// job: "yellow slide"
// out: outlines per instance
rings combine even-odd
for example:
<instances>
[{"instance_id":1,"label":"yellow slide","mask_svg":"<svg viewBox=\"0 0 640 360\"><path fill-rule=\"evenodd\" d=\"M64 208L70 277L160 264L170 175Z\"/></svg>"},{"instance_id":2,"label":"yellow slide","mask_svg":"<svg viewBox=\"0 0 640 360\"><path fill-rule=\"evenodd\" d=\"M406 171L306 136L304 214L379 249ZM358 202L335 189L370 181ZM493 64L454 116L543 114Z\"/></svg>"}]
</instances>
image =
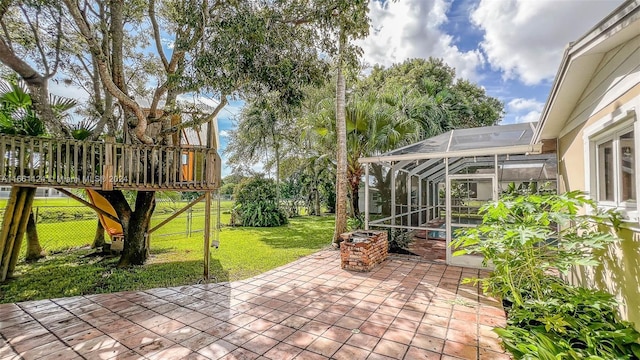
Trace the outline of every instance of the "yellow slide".
<instances>
[{"instance_id":1,"label":"yellow slide","mask_svg":"<svg viewBox=\"0 0 640 360\"><path fill-rule=\"evenodd\" d=\"M92 204L117 218L117 214L115 210L107 200L93 189L86 189L89 199ZM120 223L109 218L100 213L98 213L99 220L104 228L107 232L112 238L115 236L120 237L123 235L123 231L122 227Z\"/></svg>"}]
</instances>

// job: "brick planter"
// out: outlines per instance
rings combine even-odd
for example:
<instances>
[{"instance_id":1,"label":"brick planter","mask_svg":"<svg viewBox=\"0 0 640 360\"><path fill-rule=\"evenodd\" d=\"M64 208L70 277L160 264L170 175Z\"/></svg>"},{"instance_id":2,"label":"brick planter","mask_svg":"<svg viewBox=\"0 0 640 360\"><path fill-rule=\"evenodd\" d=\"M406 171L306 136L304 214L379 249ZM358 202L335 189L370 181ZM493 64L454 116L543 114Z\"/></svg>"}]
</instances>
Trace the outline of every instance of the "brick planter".
<instances>
[{"instance_id":1,"label":"brick planter","mask_svg":"<svg viewBox=\"0 0 640 360\"><path fill-rule=\"evenodd\" d=\"M341 259L341 268L348 270L366 272L374 268L376 264L380 263L386 259L388 255L388 243L386 231L373 231L356 231L352 233L341 234L342 241L340 245Z\"/></svg>"}]
</instances>

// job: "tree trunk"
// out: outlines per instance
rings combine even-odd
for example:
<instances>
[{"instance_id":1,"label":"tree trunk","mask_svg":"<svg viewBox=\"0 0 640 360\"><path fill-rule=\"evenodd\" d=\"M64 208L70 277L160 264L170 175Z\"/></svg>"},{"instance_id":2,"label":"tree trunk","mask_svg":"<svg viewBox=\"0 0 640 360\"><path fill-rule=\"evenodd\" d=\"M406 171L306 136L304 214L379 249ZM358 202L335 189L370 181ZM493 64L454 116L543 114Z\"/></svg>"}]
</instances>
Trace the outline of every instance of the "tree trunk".
<instances>
[{"instance_id":1,"label":"tree trunk","mask_svg":"<svg viewBox=\"0 0 640 360\"><path fill-rule=\"evenodd\" d=\"M321 215L320 199L320 195L317 186L314 190L314 215L319 216Z\"/></svg>"},{"instance_id":2,"label":"tree trunk","mask_svg":"<svg viewBox=\"0 0 640 360\"><path fill-rule=\"evenodd\" d=\"M91 247L94 249L101 247L102 247L106 244L105 237L105 230L100 221L99 219L97 222L96 231L93 243Z\"/></svg>"},{"instance_id":3,"label":"tree trunk","mask_svg":"<svg viewBox=\"0 0 640 360\"><path fill-rule=\"evenodd\" d=\"M343 42L341 39L339 47L337 75L336 98L336 123L337 145L337 163L336 186L336 199L335 228L333 238L333 245L336 246L341 242L340 234L346 232L347 228L347 153L346 130L345 102L346 92L346 88L344 76L342 70L342 64L341 53Z\"/></svg>"},{"instance_id":4,"label":"tree trunk","mask_svg":"<svg viewBox=\"0 0 640 360\"><path fill-rule=\"evenodd\" d=\"M155 192L151 191L138 191L136 197L135 210L132 210L121 191L99 191L100 194L106 198L113 207L117 214L123 229L124 241L124 248L117 266L124 267L131 265L143 265L149 255L149 245L145 235L147 234L149 228L151 217L155 208Z\"/></svg>"},{"instance_id":5,"label":"tree trunk","mask_svg":"<svg viewBox=\"0 0 640 360\"><path fill-rule=\"evenodd\" d=\"M155 192L151 191L137 191L135 210L132 212L126 228L123 223L124 235L124 248L120 259L118 263L118 267L125 267L131 265L143 265L149 255L149 249L146 235L149 229L152 214L155 208Z\"/></svg>"},{"instance_id":6,"label":"tree trunk","mask_svg":"<svg viewBox=\"0 0 640 360\"><path fill-rule=\"evenodd\" d=\"M386 176L384 175L382 166L377 164L371 164L371 175L375 178L376 184L377 189L380 195L382 211L382 215L387 216L391 216L391 171L387 172Z\"/></svg>"},{"instance_id":7,"label":"tree trunk","mask_svg":"<svg viewBox=\"0 0 640 360\"><path fill-rule=\"evenodd\" d=\"M35 261L46 256L39 242L35 218L32 211L30 212L26 230L27 240L26 261Z\"/></svg>"},{"instance_id":8,"label":"tree trunk","mask_svg":"<svg viewBox=\"0 0 640 360\"><path fill-rule=\"evenodd\" d=\"M276 184L276 202L279 206L280 202L280 160L279 145L275 137L276 136L273 136L275 152L276 172L275 176Z\"/></svg>"},{"instance_id":9,"label":"tree trunk","mask_svg":"<svg viewBox=\"0 0 640 360\"><path fill-rule=\"evenodd\" d=\"M355 189L351 188L351 195L352 205L353 217L357 218L360 216L359 203L359 190L357 186Z\"/></svg>"},{"instance_id":10,"label":"tree trunk","mask_svg":"<svg viewBox=\"0 0 640 360\"><path fill-rule=\"evenodd\" d=\"M362 175L362 169L358 163L357 166L353 167L349 166L347 171L348 175L348 180L349 188L351 196L351 204L352 216L356 218L360 216L359 203L359 191Z\"/></svg>"}]
</instances>

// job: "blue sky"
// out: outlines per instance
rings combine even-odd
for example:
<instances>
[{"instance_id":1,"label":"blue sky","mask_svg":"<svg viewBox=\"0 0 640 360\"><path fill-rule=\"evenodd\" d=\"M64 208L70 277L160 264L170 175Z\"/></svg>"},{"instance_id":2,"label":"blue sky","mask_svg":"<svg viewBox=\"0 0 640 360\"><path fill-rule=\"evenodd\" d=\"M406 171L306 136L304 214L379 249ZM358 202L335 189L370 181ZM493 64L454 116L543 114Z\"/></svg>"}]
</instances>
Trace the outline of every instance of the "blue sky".
<instances>
[{"instance_id":1,"label":"blue sky","mask_svg":"<svg viewBox=\"0 0 640 360\"><path fill-rule=\"evenodd\" d=\"M390 65L408 58L433 56L442 58L449 64L456 68L458 76L474 81L484 87L489 95L496 97L504 102L506 112L503 123L537 121L551 86L565 47L571 41L576 40L622 3L622 0L402 0L395 2L374 0L371 4L372 31L369 37L361 42L365 60L372 64Z\"/></svg>"}]
</instances>

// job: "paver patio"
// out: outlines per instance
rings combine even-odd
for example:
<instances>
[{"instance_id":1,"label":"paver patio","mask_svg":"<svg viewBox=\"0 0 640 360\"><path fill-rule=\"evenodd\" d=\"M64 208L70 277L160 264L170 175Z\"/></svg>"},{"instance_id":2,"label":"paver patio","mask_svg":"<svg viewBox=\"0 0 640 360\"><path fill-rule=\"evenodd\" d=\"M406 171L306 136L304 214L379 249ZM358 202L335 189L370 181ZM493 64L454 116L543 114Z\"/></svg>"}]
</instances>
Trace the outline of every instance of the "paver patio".
<instances>
[{"instance_id":1,"label":"paver patio","mask_svg":"<svg viewBox=\"0 0 640 360\"><path fill-rule=\"evenodd\" d=\"M479 275L478 270L436 264L394 255L369 273L355 273L340 269L339 252L327 250L319 252L250 279L228 283L206 284L132 292L96 295L0 305L0 359L278 359L508 359L491 327L505 323L504 313L499 302L481 295L476 287L460 284L460 278Z\"/></svg>"}]
</instances>

